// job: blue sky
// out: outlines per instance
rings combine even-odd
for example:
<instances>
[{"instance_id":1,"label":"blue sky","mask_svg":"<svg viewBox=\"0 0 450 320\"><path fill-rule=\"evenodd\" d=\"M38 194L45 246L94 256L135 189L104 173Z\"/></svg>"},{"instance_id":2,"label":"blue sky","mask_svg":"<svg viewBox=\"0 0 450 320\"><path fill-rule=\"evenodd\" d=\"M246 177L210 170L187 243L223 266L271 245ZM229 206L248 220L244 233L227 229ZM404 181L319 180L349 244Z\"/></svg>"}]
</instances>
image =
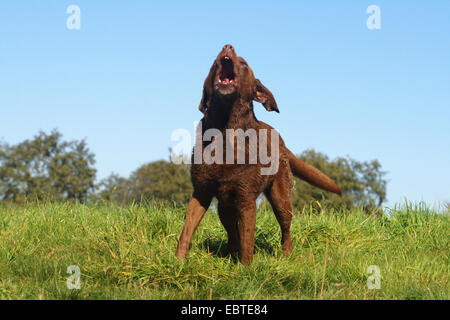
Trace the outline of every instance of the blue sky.
<instances>
[{"instance_id":1,"label":"blue sky","mask_svg":"<svg viewBox=\"0 0 450 320\"><path fill-rule=\"evenodd\" d=\"M273 93L282 113L267 113L261 105L255 104L256 116L278 129L290 149L297 153L311 147L332 157L348 156L361 161L378 159L388 174L388 207L403 200L424 201L429 204L450 199L450 1L226 1L59 1L0 1L0 138L9 143L17 143L34 135L40 130L59 129L67 139L86 139L90 148L96 155L98 178L103 178L114 172L127 176L140 165L153 160L168 159L168 148L175 145L170 134L179 127L193 131L193 122L202 118L197 108L201 95L202 85L212 62L223 45L229 42L247 60L257 76ZM81 30L68 30L66 8L73 3L81 8ZM373 4L381 8L381 30L368 30L366 8Z\"/></svg>"}]
</instances>

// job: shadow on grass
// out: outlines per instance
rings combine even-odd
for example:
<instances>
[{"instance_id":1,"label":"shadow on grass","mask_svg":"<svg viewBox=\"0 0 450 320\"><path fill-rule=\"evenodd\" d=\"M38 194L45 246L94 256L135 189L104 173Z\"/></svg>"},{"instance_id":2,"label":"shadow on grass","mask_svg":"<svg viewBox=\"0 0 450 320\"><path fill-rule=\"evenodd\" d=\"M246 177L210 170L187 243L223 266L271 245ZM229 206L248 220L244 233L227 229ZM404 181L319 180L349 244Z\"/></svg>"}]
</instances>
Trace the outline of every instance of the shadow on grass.
<instances>
[{"instance_id":1,"label":"shadow on grass","mask_svg":"<svg viewBox=\"0 0 450 320\"><path fill-rule=\"evenodd\" d=\"M219 257L227 257L228 255L227 241L224 239L216 239L208 238L202 242L199 246L200 249L205 250L209 252L214 256Z\"/></svg>"},{"instance_id":2,"label":"shadow on grass","mask_svg":"<svg viewBox=\"0 0 450 320\"><path fill-rule=\"evenodd\" d=\"M211 253L212 255L217 257L224 258L230 256L228 250L227 239L222 239L208 238L202 242L198 247L201 249ZM255 237L255 252L257 252L273 256L275 255L275 250L274 246L267 241L267 237L263 234L257 234ZM237 256L233 256L233 260L237 261L239 260Z\"/></svg>"}]
</instances>

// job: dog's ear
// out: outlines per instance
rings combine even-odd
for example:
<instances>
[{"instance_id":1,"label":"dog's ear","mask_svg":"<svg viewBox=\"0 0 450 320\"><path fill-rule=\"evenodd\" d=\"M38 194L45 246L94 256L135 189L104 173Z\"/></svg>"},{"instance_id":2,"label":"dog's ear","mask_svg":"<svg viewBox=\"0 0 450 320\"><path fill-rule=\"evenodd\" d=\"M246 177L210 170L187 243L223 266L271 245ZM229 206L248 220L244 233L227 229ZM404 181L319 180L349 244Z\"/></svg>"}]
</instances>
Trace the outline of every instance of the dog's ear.
<instances>
[{"instance_id":1,"label":"dog's ear","mask_svg":"<svg viewBox=\"0 0 450 320\"><path fill-rule=\"evenodd\" d=\"M215 72L217 67L217 63L215 62L214 62L210 69L209 73L204 83L202 97L199 107L199 110L205 115L209 108L211 103L212 93L213 95L213 81Z\"/></svg>"},{"instance_id":2,"label":"dog's ear","mask_svg":"<svg viewBox=\"0 0 450 320\"><path fill-rule=\"evenodd\" d=\"M260 102L264 106L267 111L275 111L279 114L279 108L278 110L277 104L273 95L258 79L255 79L255 84L254 95L253 99L258 102Z\"/></svg>"},{"instance_id":3,"label":"dog's ear","mask_svg":"<svg viewBox=\"0 0 450 320\"><path fill-rule=\"evenodd\" d=\"M198 108L205 116L206 114L206 113L209 107L209 94L206 92L209 91L205 88L206 84L205 85L203 89L202 98Z\"/></svg>"}]
</instances>

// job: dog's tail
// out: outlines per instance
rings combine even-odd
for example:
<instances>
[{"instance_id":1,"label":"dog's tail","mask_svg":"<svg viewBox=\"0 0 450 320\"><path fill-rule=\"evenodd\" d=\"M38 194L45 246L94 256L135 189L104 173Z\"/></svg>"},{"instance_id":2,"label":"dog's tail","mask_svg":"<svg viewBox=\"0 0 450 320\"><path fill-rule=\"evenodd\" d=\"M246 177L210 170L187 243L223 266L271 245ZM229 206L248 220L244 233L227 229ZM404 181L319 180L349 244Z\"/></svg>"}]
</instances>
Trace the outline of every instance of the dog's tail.
<instances>
[{"instance_id":1,"label":"dog's tail","mask_svg":"<svg viewBox=\"0 0 450 320\"><path fill-rule=\"evenodd\" d=\"M329 191L337 194L342 197L342 192L336 183L322 172L316 168L306 163L298 158L289 150L288 150L289 161L292 173L297 177L311 184L312 185L327 191Z\"/></svg>"}]
</instances>

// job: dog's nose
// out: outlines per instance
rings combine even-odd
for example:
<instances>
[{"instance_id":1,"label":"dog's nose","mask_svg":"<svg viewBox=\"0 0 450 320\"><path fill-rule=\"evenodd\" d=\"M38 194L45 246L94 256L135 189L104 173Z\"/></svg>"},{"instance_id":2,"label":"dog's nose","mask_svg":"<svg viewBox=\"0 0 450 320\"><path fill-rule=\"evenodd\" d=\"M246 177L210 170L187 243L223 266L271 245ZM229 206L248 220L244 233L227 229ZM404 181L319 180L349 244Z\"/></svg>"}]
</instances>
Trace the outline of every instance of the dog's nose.
<instances>
[{"instance_id":1,"label":"dog's nose","mask_svg":"<svg viewBox=\"0 0 450 320\"><path fill-rule=\"evenodd\" d=\"M223 49L224 52L230 52L234 51L234 49L232 45L228 44L224 46Z\"/></svg>"}]
</instances>

